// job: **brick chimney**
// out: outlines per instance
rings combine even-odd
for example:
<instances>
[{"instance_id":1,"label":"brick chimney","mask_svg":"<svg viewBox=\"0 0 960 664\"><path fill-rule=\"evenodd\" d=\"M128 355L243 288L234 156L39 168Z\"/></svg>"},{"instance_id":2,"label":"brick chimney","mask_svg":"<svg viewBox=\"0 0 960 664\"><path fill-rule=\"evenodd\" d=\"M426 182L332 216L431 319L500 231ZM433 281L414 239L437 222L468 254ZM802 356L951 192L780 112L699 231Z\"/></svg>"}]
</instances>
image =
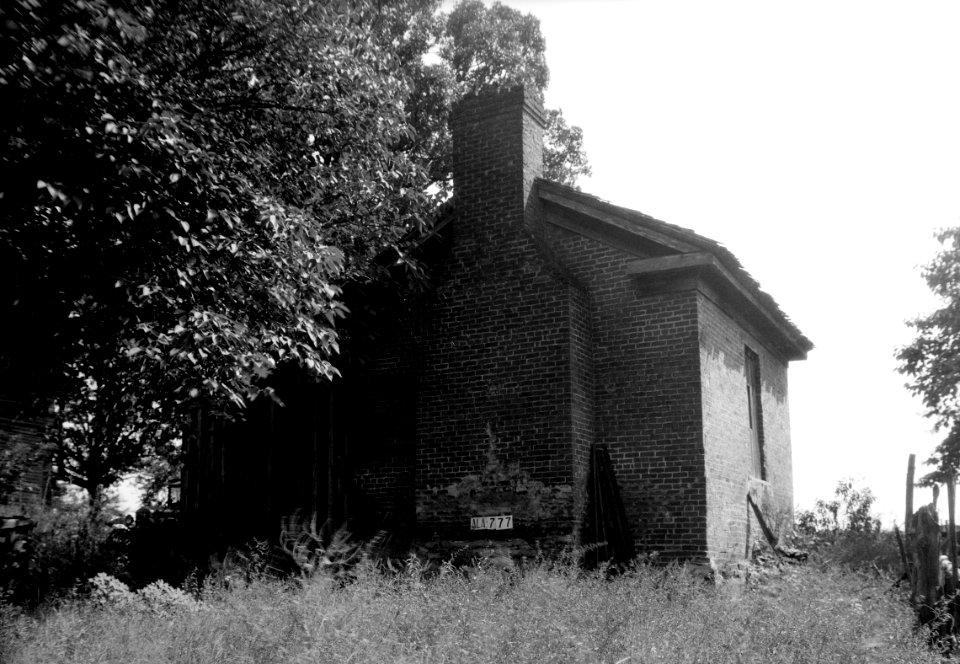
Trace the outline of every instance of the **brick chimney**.
<instances>
[{"instance_id":1,"label":"brick chimney","mask_svg":"<svg viewBox=\"0 0 960 664\"><path fill-rule=\"evenodd\" d=\"M482 93L465 97L453 109L450 124L453 140L453 167L454 189L459 217L474 229L490 231L489 224L516 226L523 224L534 180L542 175L544 117L542 104L535 94L522 87L507 91Z\"/></svg>"}]
</instances>

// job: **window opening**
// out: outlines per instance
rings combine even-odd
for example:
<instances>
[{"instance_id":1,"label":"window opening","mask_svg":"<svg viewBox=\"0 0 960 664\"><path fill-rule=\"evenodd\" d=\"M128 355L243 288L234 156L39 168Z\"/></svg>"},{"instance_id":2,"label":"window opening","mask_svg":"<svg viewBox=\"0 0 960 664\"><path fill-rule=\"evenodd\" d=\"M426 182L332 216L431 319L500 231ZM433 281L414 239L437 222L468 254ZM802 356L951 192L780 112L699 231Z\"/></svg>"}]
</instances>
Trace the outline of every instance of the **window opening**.
<instances>
[{"instance_id":1,"label":"window opening","mask_svg":"<svg viewBox=\"0 0 960 664\"><path fill-rule=\"evenodd\" d=\"M751 472L753 476L762 479L766 479L764 466L762 414L761 401L761 382L759 356L749 348L745 348L745 365L747 396L748 422L750 434Z\"/></svg>"}]
</instances>

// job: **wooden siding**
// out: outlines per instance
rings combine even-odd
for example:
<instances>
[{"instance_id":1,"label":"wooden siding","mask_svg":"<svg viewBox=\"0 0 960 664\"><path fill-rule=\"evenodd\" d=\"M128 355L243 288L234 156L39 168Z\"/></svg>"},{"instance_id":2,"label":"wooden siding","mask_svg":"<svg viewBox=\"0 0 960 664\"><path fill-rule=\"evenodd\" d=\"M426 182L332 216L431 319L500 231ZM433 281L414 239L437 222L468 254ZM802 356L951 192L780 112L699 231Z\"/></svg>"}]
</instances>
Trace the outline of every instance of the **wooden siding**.
<instances>
[{"instance_id":1,"label":"wooden siding","mask_svg":"<svg viewBox=\"0 0 960 664\"><path fill-rule=\"evenodd\" d=\"M0 501L6 502L8 507L21 507L40 502L50 494L52 475L51 454L44 451L44 432L51 422L51 418L47 414L33 412L23 401L12 398L7 395L0 395L0 463L8 464L24 460L26 465L22 473L14 479L13 491L7 496L0 495Z\"/></svg>"}]
</instances>

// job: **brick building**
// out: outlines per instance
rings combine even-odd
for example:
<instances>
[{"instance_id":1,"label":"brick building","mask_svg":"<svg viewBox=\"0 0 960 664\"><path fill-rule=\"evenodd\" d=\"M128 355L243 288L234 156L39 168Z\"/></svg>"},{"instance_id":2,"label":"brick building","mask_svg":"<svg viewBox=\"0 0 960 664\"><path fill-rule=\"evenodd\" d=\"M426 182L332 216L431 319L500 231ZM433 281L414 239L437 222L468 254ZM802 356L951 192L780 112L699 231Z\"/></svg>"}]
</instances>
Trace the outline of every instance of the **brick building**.
<instances>
[{"instance_id":1,"label":"brick building","mask_svg":"<svg viewBox=\"0 0 960 664\"><path fill-rule=\"evenodd\" d=\"M746 497L752 494L772 522L792 512L792 476L787 391L787 363L805 357L812 345L720 244L689 231L541 179L543 116L539 103L523 90L466 98L453 113L455 199L421 247L431 286L370 317L374 339L334 387L286 382L278 389L288 408L265 404L242 426L198 422L184 481L186 509L198 513L242 510L246 523L276 523L275 516L299 510L405 532L417 539L465 542L498 538L552 545L618 539L623 551L657 551L666 559L727 560L742 557L757 533Z\"/></svg>"}]
</instances>

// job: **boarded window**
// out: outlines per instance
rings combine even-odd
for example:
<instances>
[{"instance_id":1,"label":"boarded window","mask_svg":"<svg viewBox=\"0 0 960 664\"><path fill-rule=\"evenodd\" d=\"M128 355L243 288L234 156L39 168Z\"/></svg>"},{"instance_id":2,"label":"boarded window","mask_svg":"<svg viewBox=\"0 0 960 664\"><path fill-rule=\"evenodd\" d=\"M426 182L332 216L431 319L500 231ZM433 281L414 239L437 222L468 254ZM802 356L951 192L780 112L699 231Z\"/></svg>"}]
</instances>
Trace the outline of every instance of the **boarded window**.
<instances>
[{"instance_id":1,"label":"boarded window","mask_svg":"<svg viewBox=\"0 0 960 664\"><path fill-rule=\"evenodd\" d=\"M749 348L745 348L745 371L747 398L748 420L750 435L751 475L761 479L766 479L764 464L763 445L763 435L761 397L761 381L759 356Z\"/></svg>"}]
</instances>

